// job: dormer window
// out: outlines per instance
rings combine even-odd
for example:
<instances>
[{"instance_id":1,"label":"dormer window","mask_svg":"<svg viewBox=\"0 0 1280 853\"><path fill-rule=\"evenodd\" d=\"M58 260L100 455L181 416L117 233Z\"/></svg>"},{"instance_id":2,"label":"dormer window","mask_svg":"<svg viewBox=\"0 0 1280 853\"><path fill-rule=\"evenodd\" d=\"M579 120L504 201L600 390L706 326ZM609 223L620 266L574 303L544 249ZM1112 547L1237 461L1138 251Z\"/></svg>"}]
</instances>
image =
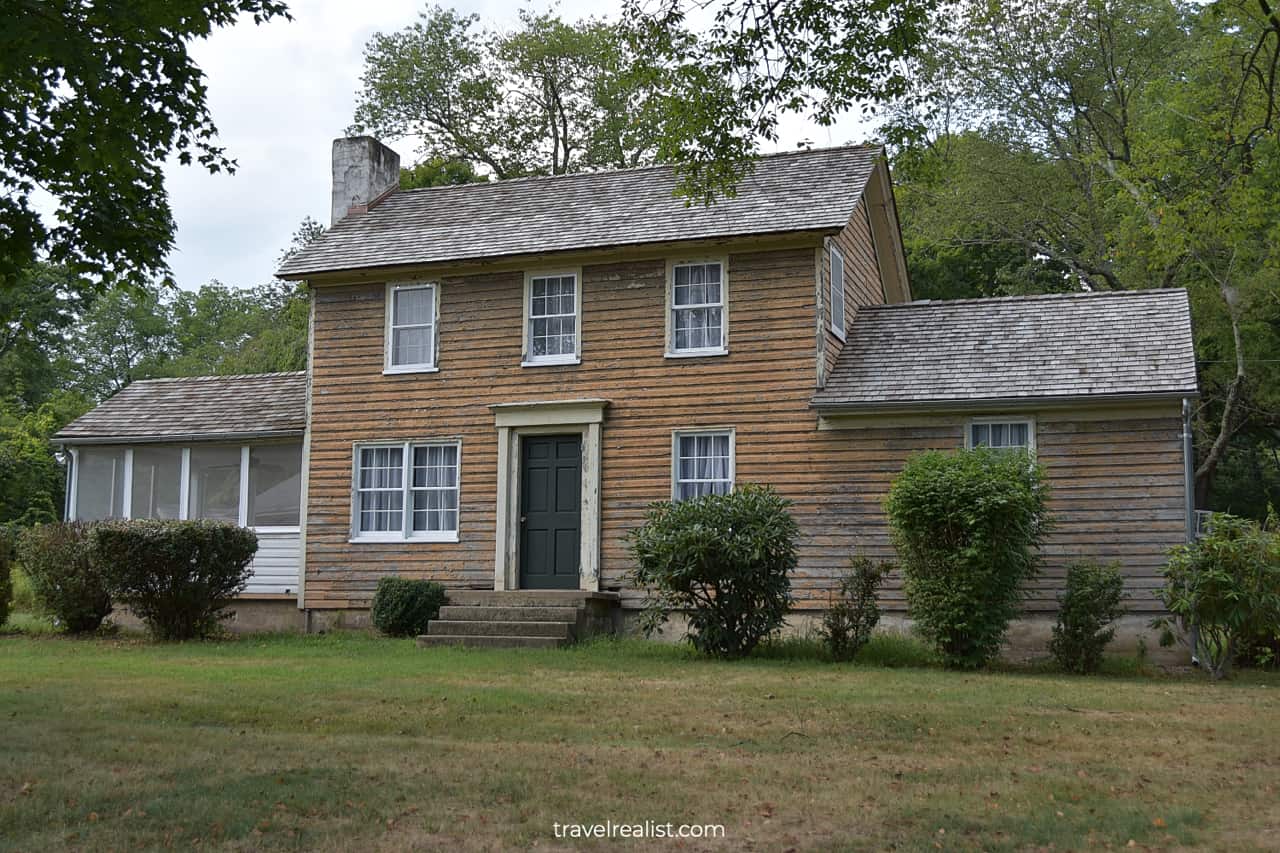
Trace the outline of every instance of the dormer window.
<instances>
[{"instance_id":1,"label":"dormer window","mask_svg":"<svg viewBox=\"0 0 1280 853\"><path fill-rule=\"evenodd\" d=\"M437 345L438 285L431 283L390 283L387 289L385 373L428 372L436 370Z\"/></svg>"},{"instance_id":2,"label":"dormer window","mask_svg":"<svg viewBox=\"0 0 1280 853\"><path fill-rule=\"evenodd\" d=\"M727 353L727 283L725 273L725 264L722 260L695 261L670 264L668 276L668 339L667 356L674 357L721 355Z\"/></svg>"},{"instance_id":3,"label":"dormer window","mask_svg":"<svg viewBox=\"0 0 1280 853\"><path fill-rule=\"evenodd\" d=\"M580 364L580 273L576 271L530 274L526 276L525 297L526 313L524 366Z\"/></svg>"}]
</instances>

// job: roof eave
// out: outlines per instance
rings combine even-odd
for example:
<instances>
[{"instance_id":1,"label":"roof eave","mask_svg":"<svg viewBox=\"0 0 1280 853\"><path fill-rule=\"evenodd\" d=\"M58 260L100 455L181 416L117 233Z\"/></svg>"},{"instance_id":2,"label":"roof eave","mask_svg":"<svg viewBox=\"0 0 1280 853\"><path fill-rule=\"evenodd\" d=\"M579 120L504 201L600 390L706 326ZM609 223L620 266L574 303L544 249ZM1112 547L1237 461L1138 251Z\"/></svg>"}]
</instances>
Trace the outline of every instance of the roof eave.
<instances>
[{"instance_id":1,"label":"roof eave","mask_svg":"<svg viewBox=\"0 0 1280 853\"><path fill-rule=\"evenodd\" d=\"M1022 397L1000 397L898 401L844 402L810 400L810 407L822 415L842 415L910 413L979 411L992 409L1017 410L1078 407L1082 405L1116 405L1150 403L1196 399L1200 396L1198 389L1174 391Z\"/></svg>"},{"instance_id":2,"label":"roof eave","mask_svg":"<svg viewBox=\"0 0 1280 853\"><path fill-rule=\"evenodd\" d=\"M306 432L303 428L285 430L267 430L209 433L181 433L126 435L96 435L83 436L56 434L49 440L57 446L158 444L186 442L203 442L212 443L267 439L302 438Z\"/></svg>"},{"instance_id":3,"label":"roof eave","mask_svg":"<svg viewBox=\"0 0 1280 853\"><path fill-rule=\"evenodd\" d=\"M276 271L276 277L290 281L306 281L312 284L322 284L328 280L348 281L353 277L382 277L412 272L464 269L478 273L496 265L516 265L545 259L597 254L602 256L601 262L607 262L606 255L622 250L661 252L683 246L724 245L766 238L804 243L813 240L819 241L840 231L842 223L801 229L769 230L736 234L707 235L681 240L656 240L580 246L535 253L528 252L410 262L331 268L292 270L282 267Z\"/></svg>"}]
</instances>

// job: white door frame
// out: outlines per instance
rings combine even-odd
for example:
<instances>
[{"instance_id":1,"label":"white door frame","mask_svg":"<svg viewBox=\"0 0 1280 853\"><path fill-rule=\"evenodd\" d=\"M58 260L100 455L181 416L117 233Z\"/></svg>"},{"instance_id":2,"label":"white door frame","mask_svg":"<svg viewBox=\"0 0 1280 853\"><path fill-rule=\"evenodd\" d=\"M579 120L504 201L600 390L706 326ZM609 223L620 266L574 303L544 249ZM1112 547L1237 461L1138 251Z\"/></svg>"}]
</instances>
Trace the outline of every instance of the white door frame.
<instances>
[{"instance_id":1,"label":"white door frame","mask_svg":"<svg viewBox=\"0 0 1280 853\"><path fill-rule=\"evenodd\" d=\"M497 486L494 586L495 591L519 589L520 487L521 437L527 435L580 434L582 448L581 471L579 589L589 591L599 591L600 549L602 424L609 401L600 399L581 399L492 405L498 435Z\"/></svg>"}]
</instances>

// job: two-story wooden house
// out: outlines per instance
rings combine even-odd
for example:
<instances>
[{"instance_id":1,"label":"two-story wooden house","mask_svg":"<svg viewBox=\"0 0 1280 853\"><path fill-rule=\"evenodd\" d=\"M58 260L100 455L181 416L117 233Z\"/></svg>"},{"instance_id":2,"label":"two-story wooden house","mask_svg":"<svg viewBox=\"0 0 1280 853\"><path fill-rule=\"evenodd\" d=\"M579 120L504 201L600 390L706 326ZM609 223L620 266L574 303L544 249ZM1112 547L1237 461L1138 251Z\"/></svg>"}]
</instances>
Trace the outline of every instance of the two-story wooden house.
<instances>
[{"instance_id":1,"label":"two-story wooden house","mask_svg":"<svg viewBox=\"0 0 1280 853\"><path fill-rule=\"evenodd\" d=\"M626 537L651 502L728 491L741 482L769 483L791 500L802 534L800 566L793 583L801 610L820 610L853 552L891 557L882 503L890 482L913 451L980 444L1031 449L1048 470L1057 524L1046 548L1047 569L1028 595L1028 616L1052 612L1066 563L1083 556L1123 563L1135 612L1150 611L1166 550L1186 539L1190 506L1187 410L1197 391L1187 298L1181 290L913 303L884 154L874 146L822 149L763 157L734 197L706 207L675 198L672 169L659 167L399 191L397 155L371 138L334 143L333 227L282 266L280 276L308 282L313 296L309 371L291 378L303 403L296 602L315 626L367 609L377 579L389 574L434 579L457 591L570 590L634 610L644 593L629 586ZM59 436L72 448L125 444L108 414L128 406L128 390ZM252 442L276 440L264 434L242 445L237 471L241 515L249 511L254 486ZM165 388L242 400L252 421L252 395L174 379ZM890 583L884 606L902 611L900 589ZM163 434L163 413L148 414L131 411ZM188 460L173 475L186 484L195 470Z\"/></svg>"}]
</instances>

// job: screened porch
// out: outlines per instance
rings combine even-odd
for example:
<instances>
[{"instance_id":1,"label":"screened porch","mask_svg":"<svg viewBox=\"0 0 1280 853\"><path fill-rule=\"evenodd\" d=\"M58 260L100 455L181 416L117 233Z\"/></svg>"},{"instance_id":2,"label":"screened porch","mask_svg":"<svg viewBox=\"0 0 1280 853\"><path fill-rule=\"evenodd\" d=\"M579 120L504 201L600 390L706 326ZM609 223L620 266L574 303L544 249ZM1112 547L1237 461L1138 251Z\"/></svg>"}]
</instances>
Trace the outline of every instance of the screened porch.
<instances>
[{"instance_id":1,"label":"screened porch","mask_svg":"<svg viewBox=\"0 0 1280 853\"><path fill-rule=\"evenodd\" d=\"M215 443L68 446L67 517L72 520L133 519L210 519L230 522L255 530L260 541L246 595L296 595L300 568L300 522L302 447L300 440L233 444Z\"/></svg>"}]
</instances>

